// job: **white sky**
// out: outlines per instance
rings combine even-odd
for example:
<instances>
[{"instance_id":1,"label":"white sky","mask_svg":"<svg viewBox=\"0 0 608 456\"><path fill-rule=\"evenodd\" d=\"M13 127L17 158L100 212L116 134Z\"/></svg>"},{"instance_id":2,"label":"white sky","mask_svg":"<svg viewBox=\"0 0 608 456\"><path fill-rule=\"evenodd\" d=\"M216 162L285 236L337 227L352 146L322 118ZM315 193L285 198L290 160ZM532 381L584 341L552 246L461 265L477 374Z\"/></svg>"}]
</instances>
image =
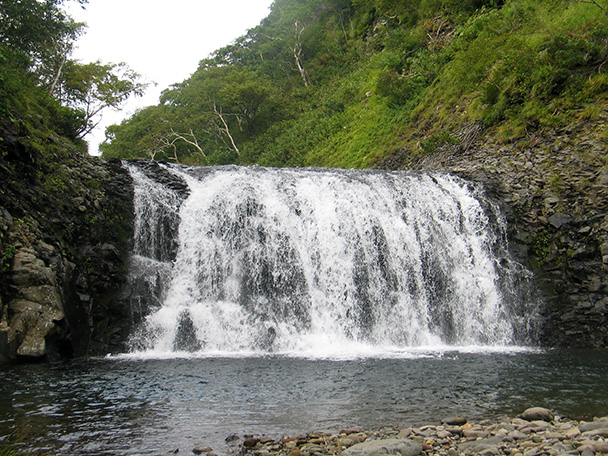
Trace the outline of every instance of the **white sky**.
<instances>
[{"instance_id":1,"label":"white sky","mask_svg":"<svg viewBox=\"0 0 608 456\"><path fill-rule=\"evenodd\" d=\"M86 23L88 27L85 35L79 39L73 57L85 63L101 60L104 64L125 62L129 67L143 76L146 80L157 84L149 87L144 97L130 99L120 112L105 111L100 126L90 135L86 137L90 145L90 153L98 154L98 144L105 139L105 126L117 123L140 108L158 103L159 94L171 84L181 82L186 79L197 69L199 61L215 50L229 44L248 30L259 24L262 19L268 15L272 0L90 0L84 11L76 2L67 2L66 7L72 17L77 21Z\"/></svg>"}]
</instances>

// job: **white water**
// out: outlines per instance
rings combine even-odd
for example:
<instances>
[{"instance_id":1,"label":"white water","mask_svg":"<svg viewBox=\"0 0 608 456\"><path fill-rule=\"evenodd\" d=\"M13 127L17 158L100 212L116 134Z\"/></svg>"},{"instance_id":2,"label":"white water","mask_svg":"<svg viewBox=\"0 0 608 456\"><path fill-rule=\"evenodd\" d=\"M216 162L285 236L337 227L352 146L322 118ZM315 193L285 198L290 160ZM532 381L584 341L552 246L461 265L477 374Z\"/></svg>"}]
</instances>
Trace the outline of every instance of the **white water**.
<instances>
[{"instance_id":1,"label":"white water","mask_svg":"<svg viewBox=\"0 0 608 456\"><path fill-rule=\"evenodd\" d=\"M450 175L336 170L244 168L236 167L204 168L167 167L163 170L188 183L188 196L162 184L151 174L129 164L135 184L136 228L132 266L133 300L144 320L133 338L133 351L140 357L277 353L299 356L407 356L460 347L496 349L530 343L535 317L534 304L528 299L526 271L509 258L504 238L505 228L498 212L473 185Z\"/></svg>"}]
</instances>

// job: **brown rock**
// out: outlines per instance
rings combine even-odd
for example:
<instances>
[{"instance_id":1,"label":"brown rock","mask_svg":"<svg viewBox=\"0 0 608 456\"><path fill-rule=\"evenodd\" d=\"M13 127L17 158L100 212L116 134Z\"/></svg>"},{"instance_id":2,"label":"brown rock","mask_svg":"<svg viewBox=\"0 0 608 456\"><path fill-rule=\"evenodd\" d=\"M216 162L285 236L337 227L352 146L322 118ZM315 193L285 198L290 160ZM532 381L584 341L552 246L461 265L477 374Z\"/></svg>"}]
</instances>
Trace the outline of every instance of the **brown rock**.
<instances>
[{"instance_id":1,"label":"brown rock","mask_svg":"<svg viewBox=\"0 0 608 456\"><path fill-rule=\"evenodd\" d=\"M465 437L472 438L484 438L488 436L489 435L487 431L472 429L468 429L463 431L463 433Z\"/></svg>"},{"instance_id":2,"label":"brown rock","mask_svg":"<svg viewBox=\"0 0 608 456\"><path fill-rule=\"evenodd\" d=\"M464 417L449 417L441 421L445 424L453 426L461 426L467 423L467 419Z\"/></svg>"},{"instance_id":3,"label":"brown rock","mask_svg":"<svg viewBox=\"0 0 608 456\"><path fill-rule=\"evenodd\" d=\"M539 407L535 407L525 410L522 414L522 418L528 421L553 421L555 417L554 416L553 412L545 408Z\"/></svg>"},{"instance_id":4,"label":"brown rock","mask_svg":"<svg viewBox=\"0 0 608 456\"><path fill-rule=\"evenodd\" d=\"M359 433L362 431L359 429L346 429L341 431L340 430L340 434L344 434L347 435Z\"/></svg>"},{"instance_id":5,"label":"brown rock","mask_svg":"<svg viewBox=\"0 0 608 456\"><path fill-rule=\"evenodd\" d=\"M252 448L256 446L259 441L259 439L254 437L248 437L250 438L246 438L242 445L246 448Z\"/></svg>"},{"instance_id":6,"label":"brown rock","mask_svg":"<svg viewBox=\"0 0 608 456\"><path fill-rule=\"evenodd\" d=\"M608 453L608 441L599 441L594 442L593 445L595 452L600 453Z\"/></svg>"},{"instance_id":7,"label":"brown rock","mask_svg":"<svg viewBox=\"0 0 608 456\"><path fill-rule=\"evenodd\" d=\"M463 429L462 427L458 426L452 426L450 427L446 427L446 431L452 433L450 434L458 435L462 435L464 430Z\"/></svg>"},{"instance_id":8,"label":"brown rock","mask_svg":"<svg viewBox=\"0 0 608 456\"><path fill-rule=\"evenodd\" d=\"M595 437L597 436L607 438L608 436L608 428L601 428L597 429L584 432L583 435L585 437Z\"/></svg>"}]
</instances>

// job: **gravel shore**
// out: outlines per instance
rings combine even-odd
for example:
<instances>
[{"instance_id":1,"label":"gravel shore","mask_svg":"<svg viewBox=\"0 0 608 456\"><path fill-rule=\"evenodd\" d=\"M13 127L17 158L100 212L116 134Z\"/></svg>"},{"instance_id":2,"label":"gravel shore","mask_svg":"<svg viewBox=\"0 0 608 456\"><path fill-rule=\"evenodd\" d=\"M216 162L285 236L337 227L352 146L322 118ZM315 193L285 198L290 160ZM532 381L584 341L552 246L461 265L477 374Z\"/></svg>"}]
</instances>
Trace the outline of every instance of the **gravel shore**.
<instances>
[{"instance_id":1,"label":"gravel shore","mask_svg":"<svg viewBox=\"0 0 608 456\"><path fill-rule=\"evenodd\" d=\"M368 456L378 455L425 456L437 455L444 456L478 455L487 456L541 456L572 455L591 456L608 452L608 417L596 418L591 422L577 421L555 416L550 410L537 407L526 410L515 419L506 417L469 423L465 417L452 417L444 419L442 424L410 428L388 428L373 432L355 429L346 429L337 434L321 433L311 433L306 435L274 439L264 436L231 436L226 439L234 453L244 456L321 456L325 455ZM211 448L201 446L191 450L195 454L211 456L215 454Z\"/></svg>"}]
</instances>

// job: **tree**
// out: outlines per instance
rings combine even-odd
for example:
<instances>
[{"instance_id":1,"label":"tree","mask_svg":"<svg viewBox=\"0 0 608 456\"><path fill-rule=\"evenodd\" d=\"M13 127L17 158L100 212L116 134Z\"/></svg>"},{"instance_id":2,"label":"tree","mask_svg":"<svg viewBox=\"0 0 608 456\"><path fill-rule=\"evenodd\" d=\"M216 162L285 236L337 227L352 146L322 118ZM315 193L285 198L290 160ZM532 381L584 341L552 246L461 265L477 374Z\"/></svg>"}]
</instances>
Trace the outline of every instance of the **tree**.
<instances>
[{"instance_id":1,"label":"tree","mask_svg":"<svg viewBox=\"0 0 608 456\"><path fill-rule=\"evenodd\" d=\"M36 73L41 80L49 84L54 80L58 70L72 51L73 44L83 31L84 24L76 22L64 13L61 7L65 0L0 0L0 43L25 56L28 69ZM88 0L74 0L81 4L86 4Z\"/></svg>"},{"instance_id":2,"label":"tree","mask_svg":"<svg viewBox=\"0 0 608 456\"><path fill-rule=\"evenodd\" d=\"M214 66L209 62L203 62L198 71L188 80L181 84L175 85L161 96L161 103L183 111L182 119L187 119L188 125L183 131L193 130L206 134L222 145L233 151L236 155L240 155L239 142L248 140L265 129L271 115L280 115L281 111L273 100L272 86L268 80L252 71L235 66Z\"/></svg>"},{"instance_id":3,"label":"tree","mask_svg":"<svg viewBox=\"0 0 608 456\"><path fill-rule=\"evenodd\" d=\"M99 61L92 63L84 64L74 61L66 62L58 83L53 85L54 95L65 104L84 113L85 126L78 132L81 137L91 132L99 124L101 111L108 108L117 110L131 95L142 96L147 84L140 81L140 75L133 71L125 63L113 64L103 64Z\"/></svg>"},{"instance_id":4,"label":"tree","mask_svg":"<svg viewBox=\"0 0 608 456\"><path fill-rule=\"evenodd\" d=\"M106 130L106 141L99 146L104 158L118 157L128 159L147 158L156 159L157 155L162 156L163 151L158 146L157 138L167 134L167 126L169 121L173 119L170 110L167 106L160 105L147 107L138 111L131 117L120 124L109 126Z\"/></svg>"},{"instance_id":5,"label":"tree","mask_svg":"<svg viewBox=\"0 0 608 456\"><path fill-rule=\"evenodd\" d=\"M0 0L0 46L10 52L10 66L29 78L33 76L37 86L46 90L48 94L56 98L63 107L71 110L80 122L79 127L72 121L75 136L82 137L89 133L99 122L100 114L105 108L116 109L131 95L141 96L147 85L140 81L140 76L123 64L103 64L99 62L85 64L69 59L75 41L81 34L84 24L74 22L61 8L62 4L70 0ZM73 0L82 5L86 4L88 0Z\"/></svg>"}]
</instances>

